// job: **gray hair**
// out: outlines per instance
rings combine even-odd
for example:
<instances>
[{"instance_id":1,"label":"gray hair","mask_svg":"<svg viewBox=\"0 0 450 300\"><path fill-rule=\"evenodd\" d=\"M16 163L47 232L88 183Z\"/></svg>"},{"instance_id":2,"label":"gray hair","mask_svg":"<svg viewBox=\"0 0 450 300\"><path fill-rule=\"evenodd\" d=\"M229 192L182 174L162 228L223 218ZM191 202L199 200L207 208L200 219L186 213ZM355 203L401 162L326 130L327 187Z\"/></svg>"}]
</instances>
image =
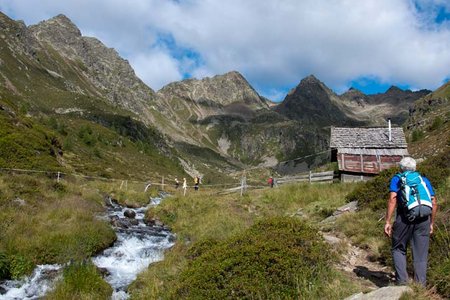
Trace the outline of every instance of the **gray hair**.
<instances>
[{"instance_id":1,"label":"gray hair","mask_svg":"<svg viewBox=\"0 0 450 300\"><path fill-rule=\"evenodd\" d=\"M411 157L405 157L400 161L399 165L401 170L404 171L415 171L416 169L416 161Z\"/></svg>"}]
</instances>

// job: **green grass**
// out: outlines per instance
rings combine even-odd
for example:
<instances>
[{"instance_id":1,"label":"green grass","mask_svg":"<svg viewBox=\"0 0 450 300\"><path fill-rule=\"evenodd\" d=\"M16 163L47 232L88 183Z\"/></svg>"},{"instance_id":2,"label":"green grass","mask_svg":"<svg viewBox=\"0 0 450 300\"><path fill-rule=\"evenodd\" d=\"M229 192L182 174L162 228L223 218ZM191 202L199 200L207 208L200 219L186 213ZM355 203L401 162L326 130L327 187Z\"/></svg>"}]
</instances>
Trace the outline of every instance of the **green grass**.
<instances>
[{"instance_id":1,"label":"green grass","mask_svg":"<svg viewBox=\"0 0 450 300\"><path fill-rule=\"evenodd\" d=\"M58 283L53 291L46 295L46 299L71 299L75 300L82 299L80 300L97 299L110 299L112 292L111 286L103 280L96 267L91 263L75 262L64 269L63 275L63 279Z\"/></svg>"},{"instance_id":2,"label":"green grass","mask_svg":"<svg viewBox=\"0 0 450 300\"><path fill-rule=\"evenodd\" d=\"M192 248L188 250L188 266L181 272L179 281L176 286L169 291L169 298L176 299L222 299L239 298L243 299L264 298L322 298L330 293L325 287L327 282L333 280L330 262L333 258L325 243L321 239L316 230L299 220L291 218L276 217L262 220L240 234L218 243L194 244Z\"/></svg>"},{"instance_id":3,"label":"green grass","mask_svg":"<svg viewBox=\"0 0 450 300\"><path fill-rule=\"evenodd\" d=\"M72 259L79 260L87 258L97 253L112 243L116 237L109 224L95 217L103 211L101 193L92 189L88 191L81 189L82 182L76 182L56 183L54 179L27 175L11 175L0 177L1 196L0 201L0 252L4 258L1 273L7 277L19 278L30 273L36 264L65 263Z\"/></svg>"},{"instance_id":4,"label":"green grass","mask_svg":"<svg viewBox=\"0 0 450 300\"><path fill-rule=\"evenodd\" d=\"M333 299L340 299L359 289L357 285L335 270L332 265L334 251L330 251L317 234L318 229L313 224L327 216L336 208L345 204L345 194L355 185L349 184L335 184L313 185L302 184L250 192L241 197L237 194L221 196L202 190L197 193L189 193L185 198L181 195L165 199L163 203L147 214L149 218L157 217L170 226L177 235L178 241L174 248L167 252L164 261L153 264L130 287L133 299L152 299L157 298L168 299L191 298L195 299L220 298L288 298L297 297ZM308 254L300 255L303 250L315 257L317 268L308 266ZM315 252L318 248L307 248L316 242L320 245L321 253ZM262 281L263 286L252 281L253 277ZM297 258L304 256L306 265L301 266L302 260ZM297 273L289 271L291 267L297 269ZM273 264L273 269L264 264ZM213 279L204 281L205 277Z\"/></svg>"},{"instance_id":5,"label":"green grass","mask_svg":"<svg viewBox=\"0 0 450 300\"><path fill-rule=\"evenodd\" d=\"M380 261L391 266L392 262L390 250L390 239L383 237L384 217L388 196L388 185L391 177L397 170L393 169L383 172L372 181L360 185L346 197L350 200L358 200L362 209L356 213L341 217L337 222L337 229L347 234L355 244L368 249ZM418 166L418 170L429 178L436 191L438 206L438 211L435 224L435 232L431 237L429 258L428 279L429 287L435 288L439 294L447 298L450 297L450 257L449 251L450 247L450 169L450 151L447 150L425 161Z\"/></svg>"}]
</instances>

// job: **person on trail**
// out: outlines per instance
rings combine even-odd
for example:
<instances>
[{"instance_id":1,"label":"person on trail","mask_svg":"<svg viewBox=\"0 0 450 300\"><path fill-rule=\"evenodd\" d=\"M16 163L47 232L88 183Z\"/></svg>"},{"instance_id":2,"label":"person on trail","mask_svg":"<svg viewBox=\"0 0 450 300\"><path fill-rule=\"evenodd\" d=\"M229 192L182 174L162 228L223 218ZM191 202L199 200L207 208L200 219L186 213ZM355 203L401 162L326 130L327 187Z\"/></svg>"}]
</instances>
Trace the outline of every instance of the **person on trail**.
<instances>
[{"instance_id":1,"label":"person on trail","mask_svg":"<svg viewBox=\"0 0 450 300\"><path fill-rule=\"evenodd\" d=\"M273 188L274 184L274 180L272 176L268 179L268 183L271 188Z\"/></svg>"},{"instance_id":2,"label":"person on trail","mask_svg":"<svg viewBox=\"0 0 450 300\"><path fill-rule=\"evenodd\" d=\"M183 185L182 185L184 196L186 193L187 187L187 183L186 178L183 178Z\"/></svg>"},{"instance_id":3,"label":"person on trail","mask_svg":"<svg viewBox=\"0 0 450 300\"><path fill-rule=\"evenodd\" d=\"M200 179L197 175L194 179L194 187L195 191L198 191L199 187Z\"/></svg>"},{"instance_id":4,"label":"person on trail","mask_svg":"<svg viewBox=\"0 0 450 300\"><path fill-rule=\"evenodd\" d=\"M178 189L180 184L178 179L176 176L175 181L175 189Z\"/></svg>"},{"instance_id":5,"label":"person on trail","mask_svg":"<svg viewBox=\"0 0 450 300\"><path fill-rule=\"evenodd\" d=\"M411 245L413 257L414 276L414 280L424 286L426 285L426 278L429 242L430 236L433 232L433 228L437 209L437 203L433 187L427 178L420 175L416 170L416 161L410 157L405 157L400 162L401 173L397 174L391 179L389 188L390 194L387 205L385 220L384 233L393 240L391 248L395 271L396 283L402 285L408 283L407 262L406 254L407 252L407 245L411 240ZM390 223L396 208L396 215L394 225ZM414 185L414 181L419 183Z\"/></svg>"}]
</instances>

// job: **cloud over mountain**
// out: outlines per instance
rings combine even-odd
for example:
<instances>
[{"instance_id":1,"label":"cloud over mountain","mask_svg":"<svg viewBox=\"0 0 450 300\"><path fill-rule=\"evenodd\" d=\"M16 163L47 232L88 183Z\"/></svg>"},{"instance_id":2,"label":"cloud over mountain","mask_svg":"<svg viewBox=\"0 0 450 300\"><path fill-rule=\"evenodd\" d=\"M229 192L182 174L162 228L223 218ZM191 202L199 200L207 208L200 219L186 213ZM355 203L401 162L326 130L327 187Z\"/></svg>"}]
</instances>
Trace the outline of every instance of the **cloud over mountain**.
<instances>
[{"instance_id":1,"label":"cloud over mountain","mask_svg":"<svg viewBox=\"0 0 450 300\"><path fill-rule=\"evenodd\" d=\"M412 88L436 88L450 77L450 22L446 18L450 11L448 3L442 0L367 0L329 1L321 0L287 1L269 0L265 1L251 0L207 1L189 0L174 1L138 0L128 3L116 0L44 1L30 9L30 0L0 0L1 10L30 24L63 13L69 16L80 28L84 35L96 36L109 46L115 48L130 61L139 76L153 88L158 89L166 83L187 77L219 74L232 70L239 70L259 90L266 95L295 86L305 75L314 74L335 90L342 91L353 81L367 78L383 83L408 85Z\"/></svg>"}]
</instances>

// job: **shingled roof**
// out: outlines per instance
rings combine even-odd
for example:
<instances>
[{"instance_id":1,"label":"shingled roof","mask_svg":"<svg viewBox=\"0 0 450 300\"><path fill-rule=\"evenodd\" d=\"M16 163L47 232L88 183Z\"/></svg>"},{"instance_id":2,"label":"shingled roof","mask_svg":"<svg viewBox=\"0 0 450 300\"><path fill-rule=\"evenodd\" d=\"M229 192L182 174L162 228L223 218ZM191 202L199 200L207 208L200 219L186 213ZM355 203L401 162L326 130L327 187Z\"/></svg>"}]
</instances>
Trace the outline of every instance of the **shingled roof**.
<instances>
[{"instance_id":1,"label":"shingled roof","mask_svg":"<svg viewBox=\"0 0 450 300\"><path fill-rule=\"evenodd\" d=\"M401 148L408 148L403 130L401 127L395 127L391 128L391 141L389 141L389 135L388 128L384 127L378 128L355 128L333 127L331 129L330 147L333 148Z\"/></svg>"}]
</instances>

